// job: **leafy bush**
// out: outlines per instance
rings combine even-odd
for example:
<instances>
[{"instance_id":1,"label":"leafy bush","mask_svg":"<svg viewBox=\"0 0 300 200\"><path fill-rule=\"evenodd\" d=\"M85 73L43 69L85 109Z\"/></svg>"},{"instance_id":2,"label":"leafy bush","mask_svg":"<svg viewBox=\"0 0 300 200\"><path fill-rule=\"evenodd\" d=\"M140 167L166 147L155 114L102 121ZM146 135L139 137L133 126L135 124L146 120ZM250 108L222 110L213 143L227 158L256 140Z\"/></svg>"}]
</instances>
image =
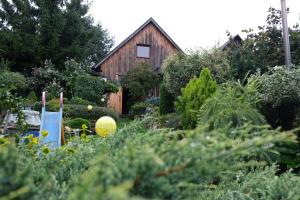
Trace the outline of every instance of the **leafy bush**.
<instances>
[{"instance_id":1,"label":"leafy bush","mask_svg":"<svg viewBox=\"0 0 300 200\"><path fill-rule=\"evenodd\" d=\"M66 103L69 104L86 105L96 105L96 104L85 99L83 99L79 97L73 97L73 98L67 101Z\"/></svg>"},{"instance_id":2,"label":"leafy bush","mask_svg":"<svg viewBox=\"0 0 300 200\"><path fill-rule=\"evenodd\" d=\"M259 98L256 94L256 90L258 86L256 81L249 81L246 86L242 86L240 83L228 83L219 88L218 90L211 98L207 99L199 111L198 116L198 124L208 124L208 128L211 130L218 128L229 126L236 127L244 125L246 123L261 125L265 123L263 115L257 110Z\"/></svg>"},{"instance_id":3,"label":"leafy bush","mask_svg":"<svg viewBox=\"0 0 300 200\"><path fill-rule=\"evenodd\" d=\"M47 91L48 88L48 92L52 95L50 99L55 96L56 96L56 93L59 93L59 89L60 89L64 78L62 74L57 70L56 71L55 67L50 60L46 60L43 67L38 68L34 68L32 72L32 77L30 77L29 81L31 85L31 89L32 87L36 92L40 93L45 90Z\"/></svg>"},{"instance_id":4,"label":"leafy bush","mask_svg":"<svg viewBox=\"0 0 300 200\"><path fill-rule=\"evenodd\" d=\"M173 112L175 110L174 105L175 100L174 96L170 93L169 93L164 84L163 82L160 86L160 105L159 103L160 113L162 115L167 114Z\"/></svg>"},{"instance_id":5,"label":"leafy bush","mask_svg":"<svg viewBox=\"0 0 300 200\"><path fill-rule=\"evenodd\" d=\"M0 171L0 181L1 185L0 194L0 199L30 199L31 195L33 195L33 185L31 179L32 173L32 169L29 164L25 166L20 165L20 161L17 150L12 145L8 145L8 147L2 147L2 144L0 144L0 164L1 162Z\"/></svg>"},{"instance_id":6,"label":"leafy bush","mask_svg":"<svg viewBox=\"0 0 300 200\"><path fill-rule=\"evenodd\" d=\"M179 114L175 113L168 113L170 114L166 114L159 117L159 121L162 127L167 128L171 128L175 130L182 129L181 118Z\"/></svg>"},{"instance_id":7,"label":"leafy bush","mask_svg":"<svg viewBox=\"0 0 300 200\"><path fill-rule=\"evenodd\" d=\"M228 60L226 58L225 53L220 50L216 48L212 48L214 49L206 50L202 49L197 51L189 51L188 54L179 53L174 55L172 55L165 60L162 67L164 75L163 79L166 87L168 91L176 97L181 96L181 91L194 76L199 77L201 70L205 67L209 68L213 76L217 82L222 82L230 77L230 69Z\"/></svg>"},{"instance_id":8,"label":"leafy bush","mask_svg":"<svg viewBox=\"0 0 300 200\"><path fill-rule=\"evenodd\" d=\"M85 99L98 105L100 105L102 101L100 100L105 97L104 96L102 96L108 93L113 93L118 91L118 87L114 84L110 82L105 81L99 77L92 76L88 75L83 75L85 76L78 76L75 83L75 89L74 87L75 96L80 98Z\"/></svg>"},{"instance_id":9,"label":"leafy bush","mask_svg":"<svg viewBox=\"0 0 300 200\"><path fill-rule=\"evenodd\" d=\"M14 193L18 199L90 199L132 199L136 197L150 199L191 199L196 197L200 199L231 198L231 193L255 198L261 195L267 199L278 198L282 195L286 199L292 199L298 196L299 190L298 185L299 177L289 173L278 175L275 168L264 168L269 161L268 152L278 152L277 142L288 143L295 142L295 138L291 132L280 132L276 130L271 130L267 127L248 125L234 129L223 128L205 132L205 127L199 127L195 130L189 131L171 131L163 129L146 130L144 121L135 121L117 132L114 136L103 139L97 136L89 136L85 138L73 138L65 146L54 151L50 154L43 153L37 157L32 145L21 145L17 148L9 149L5 146L0 146L0 158L3 158L4 165L0 165L0 177L13 183L5 185L5 191L16 191L15 186L19 188L28 187L26 193ZM8 192L0 194L6 199ZM234 133L242 137L233 137L232 133ZM283 186L288 184L288 188Z\"/></svg>"},{"instance_id":10,"label":"leafy bush","mask_svg":"<svg viewBox=\"0 0 300 200\"><path fill-rule=\"evenodd\" d=\"M149 106L151 105L146 102L139 102L137 103L136 103L132 106L131 107L129 112L129 116L133 117L138 116L140 116L146 114L147 110L147 108L151 107Z\"/></svg>"},{"instance_id":11,"label":"leafy bush","mask_svg":"<svg viewBox=\"0 0 300 200\"><path fill-rule=\"evenodd\" d=\"M277 199L286 199L295 200L299 198L300 192L296 189L299 179L295 174L288 172L279 176L277 174L277 170L275 166L269 167L260 167L257 169L253 169L249 172L245 171L239 171L236 177L232 182L228 181L220 185L217 189L201 193L199 199L207 199L211 200L220 199L224 200L237 199L241 200L254 199L274 200Z\"/></svg>"},{"instance_id":12,"label":"leafy bush","mask_svg":"<svg viewBox=\"0 0 300 200\"><path fill-rule=\"evenodd\" d=\"M93 106L93 109L90 111L88 111L87 106L81 105L75 105L67 104L65 105L64 106L64 116L71 118L82 118L92 120L96 120L103 116L109 116L117 120L119 119L119 115L113 110L109 108Z\"/></svg>"},{"instance_id":13,"label":"leafy bush","mask_svg":"<svg viewBox=\"0 0 300 200\"><path fill-rule=\"evenodd\" d=\"M258 29L251 28L243 31L246 35L242 42L242 45L234 45L228 49L228 59L230 60L231 72L234 77L243 80L247 73L253 74L259 69L263 73L267 72L271 68L277 66L284 65L284 51L282 43L283 40L282 35L281 14L281 10L277 10L274 8L269 8L267 19L265 25L258 26ZM299 47L300 29L299 22L295 25L289 27L290 40L291 46L291 53L293 64L300 65L300 54Z\"/></svg>"},{"instance_id":14,"label":"leafy bush","mask_svg":"<svg viewBox=\"0 0 300 200\"><path fill-rule=\"evenodd\" d=\"M153 106L159 106L160 104L160 97L151 97L147 99L146 98L146 103L147 103Z\"/></svg>"},{"instance_id":15,"label":"leafy bush","mask_svg":"<svg viewBox=\"0 0 300 200\"><path fill-rule=\"evenodd\" d=\"M25 104L31 106L38 101L38 99L35 92L33 91L31 91L28 95L26 99L25 100Z\"/></svg>"},{"instance_id":16,"label":"leafy bush","mask_svg":"<svg viewBox=\"0 0 300 200\"><path fill-rule=\"evenodd\" d=\"M297 116L296 110L300 105L300 70L298 66L290 71L284 67L275 67L270 73L266 73L261 75L257 73L253 76L251 78L258 80L261 86L258 89L258 94L262 100L262 111L266 117L269 123L274 127L282 126L282 128L287 129L295 128L294 123Z\"/></svg>"},{"instance_id":17,"label":"leafy bush","mask_svg":"<svg viewBox=\"0 0 300 200\"><path fill-rule=\"evenodd\" d=\"M82 126L83 124L87 126L87 129L91 128L90 127L90 122L88 120L81 118L74 118L76 119L72 119L66 123L70 128L75 129L82 129Z\"/></svg>"},{"instance_id":18,"label":"leafy bush","mask_svg":"<svg viewBox=\"0 0 300 200\"><path fill-rule=\"evenodd\" d=\"M19 95L24 93L28 88L28 84L26 78L21 74L16 72L12 72L5 70L4 71L0 71L0 88L8 89L14 92L17 92Z\"/></svg>"},{"instance_id":19,"label":"leafy bush","mask_svg":"<svg viewBox=\"0 0 300 200\"><path fill-rule=\"evenodd\" d=\"M160 78L158 74L154 71L153 67L148 64L144 63L142 63L137 66L129 70L126 75L123 76L121 80L121 85L128 90L131 98L129 104L130 106L136 102L140 101L145 100L145 99L151 90L155 88L155 86L158 86L160 82Z\"/></svg>"},{"instance_id":20,"label":"leafy bush","mask_svg":"<svg viewBox=\"0 0 300 200\"><path fill-rule=\"evenodd\" d=\"M201 107L207 98L208 98L213 95L213 94L216 90L217 86L215 81L213 80L211 76L210 71L208 68L204 68L201 73L199 77L199 78L194 77L194 78L190 80L186 87L184 88L182 92L182 96L179 97L177 102L176 103L176 107L180 113L181 114L181 118L182 124L185 129L188 129L195 128L197 121L197 115L198 111Z\"/></svg>"}]
</instances>

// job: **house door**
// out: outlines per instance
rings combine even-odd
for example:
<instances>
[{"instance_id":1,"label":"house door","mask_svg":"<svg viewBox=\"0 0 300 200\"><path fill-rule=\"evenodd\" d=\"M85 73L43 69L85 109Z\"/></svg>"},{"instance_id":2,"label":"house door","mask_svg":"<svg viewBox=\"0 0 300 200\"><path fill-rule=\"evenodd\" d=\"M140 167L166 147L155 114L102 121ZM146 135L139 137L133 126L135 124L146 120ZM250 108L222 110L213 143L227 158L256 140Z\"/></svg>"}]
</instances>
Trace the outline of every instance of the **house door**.
<instances>
[{"instance_id":1,"label":"house door","mask_svg":"<svg viewBox=\"0 0 300 200\"><path fill-rule=\"evenodd\" d=\"M122 88L122 114L128 114L129 112L129 100L130 96L129 98L129 93L128 89L124 88Z\"/></svg>"}]
</instances>

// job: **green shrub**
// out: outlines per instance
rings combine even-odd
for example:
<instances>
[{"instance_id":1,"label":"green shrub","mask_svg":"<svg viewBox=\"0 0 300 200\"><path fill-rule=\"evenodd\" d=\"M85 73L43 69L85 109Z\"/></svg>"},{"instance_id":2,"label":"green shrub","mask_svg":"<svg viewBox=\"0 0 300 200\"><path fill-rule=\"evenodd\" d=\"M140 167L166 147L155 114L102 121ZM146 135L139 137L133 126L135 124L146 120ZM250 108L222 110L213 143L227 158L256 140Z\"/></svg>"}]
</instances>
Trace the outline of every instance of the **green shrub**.
<instances>
[{"instance_id":1,"label":"green shrub","mask_svg":"<svg viewBox=\"0 0 300 200\"><path fill-rule=\"evenodd\" d=\"M217 86L215 81L212 78L210 72L208 68L204 68L201 73L199 77L199 78L194 77L194 78L190 80L186 87L184 88L182 92L182 96L179 97L177 102L176 103L176 109L180 112L182 124L185 129L190 129L195 128L195 127L197 123L197 114L199 110L207 98L208 98L213 95L216 90Z\"/></svg>"},{"instance_id":2,"label":"green shrub","mask_svg":"<svg viewBox=\"0 0 300 200\"><path fill-rule=\"evenodd\" d=\"M32 169L30 165L24 166L20 165L21 159L19 153L13 145L9 145L8 147L2 147L0 143L0 185L1 185L0 192L0 199L30 199L31 195L33 195L33 188L32 173Z\"/></svg>"},{"instance_id":3,"label":"green shrub","mask_svg":"<svg viewBox=\"0 0 300 200\"><path fill-rule=\"evenodd\" d=\"M153 67L146 63L141 63L128 71L126 75L122 77L121 82L122 87L126 88L129 92L130 99L128 100L129 106L129 107L135 103L139 101L141 101L145 100L151 90L158 86L160 82L160 78L158 74L154 71Z\"/></svg>"},{"instance_id":4,"label":"green shrub","mask_svg":"<svg viewBox=\"0 0 300 200\"><path fill-rule=\"evenodd\" d=\"M146 114L147 110L147 108L151 107L149 106L151 105L146 102L139 102L137 103L136 103L132 106L131 107L129 112L129 116L133 117L138 116L140 116Z\"/></svg>"},{"instance_id":5,"label":"green shrub","mask_svg":"<svg viewBox=\"0 0 300 200\"><path fill-rule=\"evenodd\" d=\"M82 118L92 120L96 120L103 116L109 116L117 120L119 119L119 115L113 110L109 108L93 106L93 107L92 111L88 111L87 106L81 105L75 105L67 104L65 105L64 106L64 116L71 118Z\"/></svg>"},{"instance_id":6,"label":"green shrub","mask_svg":"<svg viewBox=\"0 0 300 200\"><path fill-rule=\"evenodd\" d=\"M31 91L28 95L26 99L25 98L25 103L26 105L30 105L30 106L34 105L34 102L35 104L38 100L38 99L35 92L33 91Z\"/></svg>"},{"instance_id":7,"label":"green shrub","mask_svg":"<svg viewBox=\"0 0 300 200\"><path fill-rule=\"evenodd\" d=\"M146 99L146 103L147 103L153 106L159 106L160 104L160 97L153 97Z\"/></svg>"},{"instance_id":8,"label":"green shrub","mask_svg":"<svg viewBox=\"0 0 300 200\"><path fill-rule=\"evenodd\" d=\"M161 115L167 114L173 112L175 110L174 105L175 100L174 96L170 93L168 91L163 83L160 86L160 102L159 106L160 110L159 110Z\"/></svg>"},{"instance_id":9,"label":"green shrub","mask_svg":"<svg viewBox=\"0 0 300 200\"><path fill-rule=\"evenodd\" d=\"M175 130L182 129L181 118L179 114L177 113L168 113L170 114L166 114L159 117L159 121L162 126L162 127L167 128L171 128Z\"/></svg>"},{"instance_id":10,"label":"green shrub","mask_svg":"<svg viewBox=\"0 0 300 200\"><path fill-rule=\"evenodd\" d=\"M274 128L280 126L284 129L290 129L295 128L294 123L296 119L297 115L296 111L300 106L300 71L299 67L289 70L284 67L275 67L270 73L266 73L261 75L257 74L251 77L251 78L256 80L260 83L260 87L258 89L258 95L260 96L262 104L262 111L266 117L267 120Z\"/></svg>"},{"instance_id":11,"label":"green shrub","mask_svg":"<svg viewBox=\"0 0 300 200\"><path fill-rule=\"evenodd\" d=\"M176 98L181 95L181 91L194 76L198 77L200 74L202 69L205 67L209 68L211 72L214 79L219 83L223 82L230 77L230 67L228 59L226 57L224 52L217 48L213 48L209 50L202 49L194 51L190 51L186 54L184 53L180 53L169 56L164 62L162 67L164 75L163 77L163 81L168 91Z\"/></svg>"},{"instance_id":12,"label":"green shrub","mask_svg":"<svg viewBox=\"0 0 300 200\"><path fill-rule=\"evenodd\" d=\"M73 98L67 101L66 103L69 104L86 105L96 105L96 104L85 99L83 99L79 97L73 97Z\"/></svg>"},{"instance_id":13,"label":"green shrub","mask_svg":"<svg viewBox=\"0 0 300 200\"><path fill-rule=\"evenodd\" d=\"M31 88L35 90L37 93L41 93L43 91L47 91L50 93L46 96L51 97L48 99L54 98L59 92L64 78L62 74L57 70L52 62L48 60L46 60L43 66L38 68L34 68L32 71L32 76L29 80Z\"/></svg>"},{"instance_id":14,"label":"green shrub","mask_svg":"<svg viewBox=\"0 0 300 200\"><path fill-rule=\"evenodd\" d=\"M28 84L26 78L21 74L17 72L12 72L4 70L5 71L0 71L0 88L3 88L8 89L14 92L17 92L19 95L24 93L28 88Z\"/></svg>"},{"instance_id":15,"label":"green shrub","mask_svg":"<svg viewBox=\"0 0 300 200\"><path fill-rule=\"evenodd\" d=\"M255 93L257 88L257 82L250 82L245 86L243 86L239 83L228 83L219 88L217 92L203 104L198 114L198 124L208 124L210 130L211 130L228 126L236 127L244 125L246 123L250 123L258 125L264 124L265 122L263 115L257 110L259 98Z\"/></svg>"},{"instance_id":16,"label":"green shrub","mask_svg":"<svg viewBox=\"0 0 300 200\"><path fill-rule=\"evenodd\" d=\"M270 160L268 156L269 152L278 152L277 142L290 143L296 142L292 132L281 132L277 130L272 130L265 126L246 125L238 128L222 128L210 131L206 131L204 127L188 131L171 131L167 129L154 129L146 130L144 121L134 121L118 131L114 136L103 139L98 136L90 136L80 138L74 137L64 146L55 150L50 154L41 154L37 157L36 148L23 145L10 149L0 144L0 175L1 183L7 183L0 188L0 193L4 199L15 199L7 193L16 195L16 199L33 200L46 199L86 199L90 200L103 199L132 199L136 198L155 199L214 199L229 199L236 194L255 199L261 195L265 199L280 199L280 195L285 199L297 199L299 192L298 184L300 180L298 176L290 173L278 174L276 169L264 168ZM24 188L29 187L28 192L21 193L15 188ZM231 137L234 132L241 137Z\"/></svg>"},{"instance_id":17,"label":"green shrub","mask_svg":"<svg viewBox=\"0 0 300 200\"><path fill-rule=\"evenodd\" d=\"M87 127L88 130L90 127L90 122L88 120L81 118L74 118L76 119L72 119L66 123L70 128L75 129L82 129L82 125L85 124Z\"/></svg>"},{"instance_id":18,"label":"green shrub","mask_svg":"<svg viewBox=\"0 0 300 200\"><path fill-rule=\"evenodd\" d=\"M92 76L88 75L83 75L85 76L78 76L75 83L75 89L74 87L75 96L89 101L94 103L98 105L100 105L102 101L100 100L105 97L104 96L102 96L108 93L113 93L118 91L118 87L114 84L110 82L105 81L99 77Z\"/></svg>"}]
</instances>

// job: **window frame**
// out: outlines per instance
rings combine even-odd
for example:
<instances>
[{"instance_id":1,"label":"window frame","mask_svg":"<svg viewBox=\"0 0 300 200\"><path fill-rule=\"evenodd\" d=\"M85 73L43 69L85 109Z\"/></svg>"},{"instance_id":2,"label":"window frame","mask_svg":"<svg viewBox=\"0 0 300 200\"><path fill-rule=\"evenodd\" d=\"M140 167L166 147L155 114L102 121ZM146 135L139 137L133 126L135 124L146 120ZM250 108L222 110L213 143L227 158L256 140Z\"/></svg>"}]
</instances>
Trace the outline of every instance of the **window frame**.
<instances>
[{"instance_id":1,"label":"window frame","mask_svg":"<svg viewBox=\"0 0 300 200\"><path fill-rule=\"evenodd\" d=\"M151 45L143 44L136 44L136 57L139 58L150 59L151 55ZM149 57L145 57L141 56L138 55L138 47L148 47L149 49Z\"/></svg>"}]
</instances>

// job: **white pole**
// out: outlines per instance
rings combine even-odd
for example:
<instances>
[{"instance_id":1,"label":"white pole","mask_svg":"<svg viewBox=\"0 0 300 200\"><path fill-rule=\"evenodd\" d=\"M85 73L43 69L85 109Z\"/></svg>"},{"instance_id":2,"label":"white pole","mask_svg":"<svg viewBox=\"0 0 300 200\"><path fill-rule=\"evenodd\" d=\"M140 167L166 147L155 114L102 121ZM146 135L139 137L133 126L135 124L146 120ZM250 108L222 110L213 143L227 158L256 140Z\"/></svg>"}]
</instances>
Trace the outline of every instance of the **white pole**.
<instances>
[{"instance_id":1,"label":"white pole","mask_svg":"<svg viewBox=\"0 0 300 200\"><path fill-rule=\"evenodd\" d=\"M286 4L286 0L281 0L281 14L282 18L283 32L284 52L285 52L285 63L289 70L291 69L291 57L290 46L289 35L287 19L287 13Z\"/></svg>"}]
</instances>

